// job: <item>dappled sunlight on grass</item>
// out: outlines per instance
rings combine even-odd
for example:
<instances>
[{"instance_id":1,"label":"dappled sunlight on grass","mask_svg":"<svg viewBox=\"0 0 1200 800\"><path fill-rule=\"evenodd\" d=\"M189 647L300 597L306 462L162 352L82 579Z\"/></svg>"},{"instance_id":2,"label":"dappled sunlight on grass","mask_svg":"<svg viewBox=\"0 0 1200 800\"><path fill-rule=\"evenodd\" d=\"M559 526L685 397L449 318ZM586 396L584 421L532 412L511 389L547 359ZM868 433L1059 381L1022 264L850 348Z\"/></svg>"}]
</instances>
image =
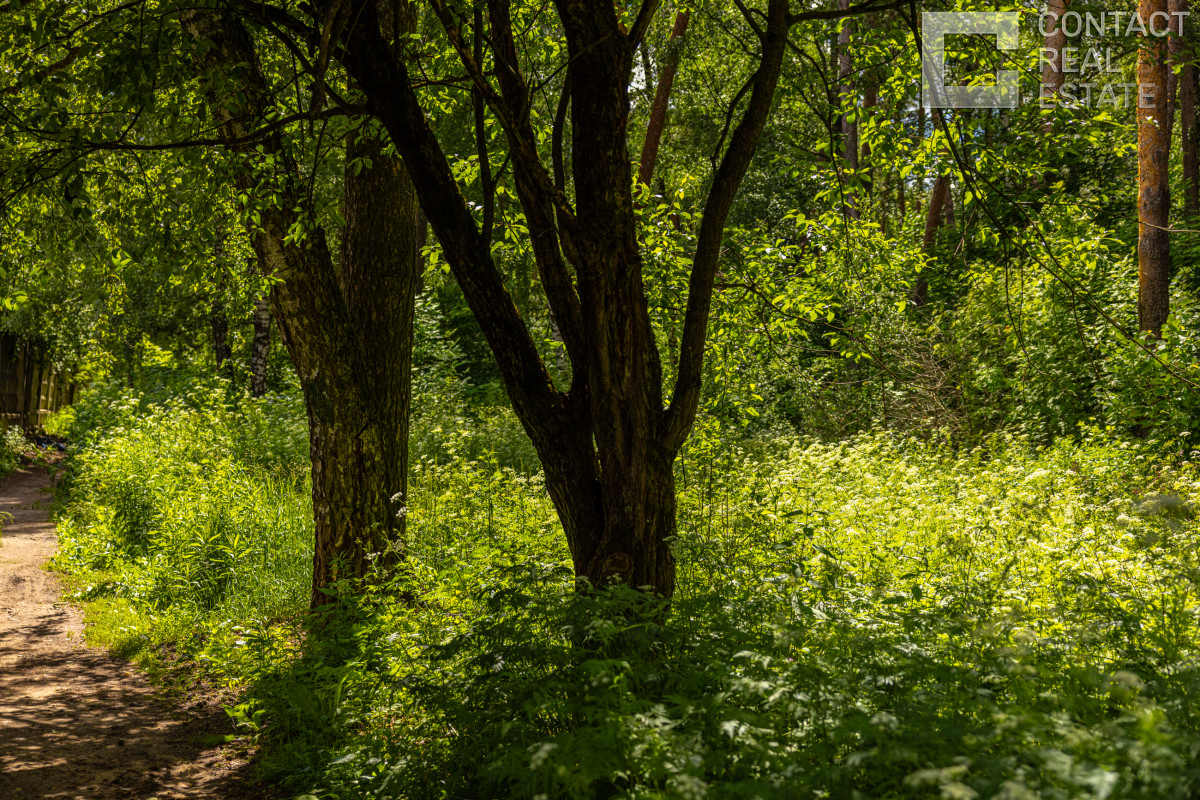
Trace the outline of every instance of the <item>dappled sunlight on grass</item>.
<instances>
[{"instance_id":1,"label":"dappled sunlight on grass","mask_svg":"<svg viewBox=\"0 0 1200 800\"><path fill-rule=\"evenodd\" d=\"M310 553L306 483L284 464L247 464L232 453L237 414L213 420L175 409L119 429L76 456L59 567L70 572L79 597L92 600L92 637L128 649L171 641L178 656L243 693L230 710L243 732L265 745L264 770L296 790L331 797L1186 797L1195 793L1200 752L1196 581L1200 574L1197 469L1189 462L1166 464L1130 446L1101 441L1034 449L1022 440L998 437L969 452L879 433L828 446L777 436L760 441L730 436L706 422L680 459L679 592L669 605L623 588L577 593L560 527L538 477L484 454L470 460L450 447L415 464L410 495L407 569L358 596L341 595L317 624L303 621Z\"/></svg>"}]
</instances>

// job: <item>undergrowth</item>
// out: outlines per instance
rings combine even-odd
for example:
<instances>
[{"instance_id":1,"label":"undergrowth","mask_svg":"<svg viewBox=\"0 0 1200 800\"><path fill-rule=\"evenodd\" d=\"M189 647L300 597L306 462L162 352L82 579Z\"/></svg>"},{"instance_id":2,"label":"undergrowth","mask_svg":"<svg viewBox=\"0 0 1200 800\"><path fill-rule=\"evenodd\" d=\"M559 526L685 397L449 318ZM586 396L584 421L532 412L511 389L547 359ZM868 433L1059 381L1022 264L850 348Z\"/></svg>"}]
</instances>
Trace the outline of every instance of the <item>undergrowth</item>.
<instances>
[{"instance_id":1,"label":"undergrowth","mask_svg":"<svg viewBox=\"0 0 1200 800\"><path fill-rule=\"evenodd\" d=\"M315 622L304 616L311 565L311 526L302 432L293 400L209 399L147 406L110 388L93 393L74 414L107 421L73 453L58 565L89 605L92 639L149 658L168 642L203 674L240 692L230 711L244 733L263 747L263 774L298 794L326 798L1118 798L1186 798L1200 791L1200 670L1197 652L1200 475L1191 460L1162 461L1138 448L1099 437L1037 449L1022 439L997 437L969 452L879 432L829 446L785 436L740 439L703 420L679 464L678 594L669 605L623 588L577 593L561 529L509 415L496 411L484 439L452 420L420 420L410 493L408 569L356 597L346 593Z\"/></svg>"}]
</instances>

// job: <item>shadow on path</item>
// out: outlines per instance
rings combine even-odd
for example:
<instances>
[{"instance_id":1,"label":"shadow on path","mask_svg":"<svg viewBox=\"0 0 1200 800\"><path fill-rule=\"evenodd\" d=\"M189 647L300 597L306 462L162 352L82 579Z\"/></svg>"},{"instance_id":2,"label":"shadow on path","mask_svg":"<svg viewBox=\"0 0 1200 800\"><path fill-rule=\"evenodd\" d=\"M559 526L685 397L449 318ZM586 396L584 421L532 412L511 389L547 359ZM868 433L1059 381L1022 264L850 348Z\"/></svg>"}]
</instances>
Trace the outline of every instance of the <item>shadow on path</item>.
<instances>
[{"instance_id":1,"label":"shadow on path","mask_svg":"<svg viewBox=\"0 0 1200 800\"><path fill-rule=\"evenodd\" d=\"M189 714L177 712L155 696L144 676L127 662L83 644L79 611L62 602L58 578L42 568L56 547L56 533L48 518L50 482L44 473L25 471L0 481L0 738L0 799L49 798L104 800L108 798L238 800L261 795L248 784L248 764L205 742L233 731L229 720L218 707Z\"/></svg>"}]
</instances>

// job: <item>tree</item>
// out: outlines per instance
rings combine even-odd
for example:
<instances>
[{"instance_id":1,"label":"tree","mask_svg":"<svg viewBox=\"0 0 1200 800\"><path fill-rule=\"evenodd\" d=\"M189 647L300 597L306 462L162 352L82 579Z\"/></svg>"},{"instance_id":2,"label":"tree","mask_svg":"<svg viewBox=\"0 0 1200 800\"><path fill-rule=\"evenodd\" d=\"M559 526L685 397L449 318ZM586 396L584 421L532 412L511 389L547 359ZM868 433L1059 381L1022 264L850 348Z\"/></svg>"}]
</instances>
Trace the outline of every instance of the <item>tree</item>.
<instances>
[{"instance_id":1,"label":"tree","mask_svg":"<svg viewBox=\"0 0 1200 800\"><path fill-rule=\"evenodd\" d=\"M295 158L279 134L267 136L257 148L250 146L252 126L268 119L270 96L256 48L242 21L233 12L218 10L185 10L181 20L193 39L221 140L242 157L236 179L243 194L255 193L254 176L265 164L272 169L272 199L258 209L259 222L249 229L259 262L277 282L270 293L274 314L303 388L309 424L316 535L312 602L315 607L326 601L325 592L339 578L363 578L378 554L397 561L404 529L404 499L407 488L407 444L415 269L415 197L403 163L384 153L380 137L361 129L349 136L345 182L346 224L339 275L321 228L313 226L303 235L297 235L314 216L310 194L305 190Z\"/></svg>"},{"instance_id":2,"label":"tree","mask_svg":"<svg viewBox=\"0 0 1200 800\"><path fill-rule=\"evenodd\" d=\"M1046 10L1041 83L1039 94L1039 102L1056 101L1065 79L1062 61L1062 50L1066 46L1067 36L1060 22L1069 4L1069 0L1048 0ZM1043 125L1046 130L1053 124L1048 119Z\"/></svg>"},{"instance_id":3,"label":"tree","mask_svg":"<svg viewBox=\"0 0 1200 800\"><path fill-rule=\"evenodd\" d=\"M669 596L675 584L669 541L675 531L674 458L691 430L700 402L708 325L729 214L769 116L792 27L810 19L821 23L902 5L869 0L854 6L790 12L786 0L768 0L727 10L746 69L718 128L691 253L677 367L666 379L647 302L628 130L632 63L660 5L652 0L637 6L565 0L552 4L490 0L460 14L461 5L430 0L417 47L408 4L375 0L327 0L301 5L221 0L204 8L171 4L153 9L163 33L145 36L145 1L119 5L66 27L54 46L94 45L48 78L56 92L79 75L77 102L99 111L38 128L49 145L26 160L34 181L99 151L224 146L232 153L233 179L259 264L272 279L271 311L303 387L310 429L317 546L313 602L335 578L366 573L371 556L397 541L403 529L405 361L414 274L412 186L444 256L491 350L515 412L535 445L579 575L597 586L616 578ZM566 389L552 382L541 352L493 254L494 213L510 214L516 230L525 230L546 306L559 331L571 371ZM347 138L346 227L336 259L315 197L324 123L353 120L359 129ZM447 97L466 84L481 103L464 116ZM42 0L38 12L51 24L63 4ZM311 167L296 140L302 131L313 149ZM177 114L142 114L169 105ZM457 154L475 151L469 165Z\"/></svg>"},{"instance_id":4,"label":"tree","mask_svg":"<svg viewBox=\"0 0 1200 800\"><path fill-rule=\"evenodd\" d=\"M787 30L795 21L784 0L771 0L762 19L746 16L762 50L746 103L711 181L693 257L678 372L669 404L664 405L662 370L643 288L626 124L630 109L629 86L634 54L656 6L646 3L625 33L612 5L566 0L554 4L567 44L566 91L572 126L571 179L575 202L568 200L564 164L548 169L541 158L530 116L531 94L522 69L508 1L490 0L487 5L496 85L473 56L454 11L438 0L431 3L464 69L504 132L519 199L532 238L539 275L571 363L571 386L564 392L554 387L524 322L519 317L473 216L460 194L440 141L422 108L404 60L392 58L381 35L375 3L358 1L345 10L358 22L346 27L338 57L365 94L410 170L421 204L497 360L513 406L539 454L548 487L568 539L577 574L600 586L614 578L667 595L674 590L675 570L668 539L675 533L674 458L691 428L699 402L707 325L725 220L768 117L785 50ZM317 10L332 17L335 6L325 2Z\"/></svg>"},{"instance_id":5,"label":"tree","mask_svg":"<svg viewBox=\"0 0 1200 800\"><path fill-rule=\"evenodd\" d=\"M1138 261L1139 273L1138 318L1139 329L1159 336L1169 314L1170 253L1168 232L1170 203L1168 167L1171 137L1171 100L1168 90L1168 51L1166 38L1151 35L1144 38L1138 54L1138 70L1139 96L1143 90L1149 94L1147 108L1138 97ZM1139 10L1142 20L1151 20L1153 15L1168 19L1166 0L1141 0Z\"/></svg>"},{"instance_id":6,"label":"tree","mask_svg":"<svg viewBox=\"0 0 1200 800\"><path fill-rule=\"evenodd\" d=\"M854 34L854 22L848 17L842 20L838 38L837 58L838 62L838 90L843 110L840 123L843 154L843 164L850 177L850 181L856 184L859 161L859 144L857 110L854 85L851 80L853 73L853 56L851 46L851 41ZM856 220L859 216L857 191L853 188L847 193L846 206L846 213ZM849 8L849 0L839 0L839 9L846 12Z\"/></svg>"},{"instance_id":7,"label":"tree","mask_svg":"<svg viewBox=\"0 0 1200 800\"><path fill-rule=\"evenodd\" d=\"M1196 115L1197 96L1200 92L1200 73L1195 62L1197 56L1194 35L1190 33L1184 21L1189 13L1189 0L1169 0L1169 7L1173 20L1181 20L1178 31L1173 29L1169 44L1172 66L1179 69L1176 79L1179 115L1179 125L1184 191L1184 209L1187 219L1193 220L1200 215L1200 158L1197 153L1200 142L1200 122Z\"/></svg>"}]
</instances>

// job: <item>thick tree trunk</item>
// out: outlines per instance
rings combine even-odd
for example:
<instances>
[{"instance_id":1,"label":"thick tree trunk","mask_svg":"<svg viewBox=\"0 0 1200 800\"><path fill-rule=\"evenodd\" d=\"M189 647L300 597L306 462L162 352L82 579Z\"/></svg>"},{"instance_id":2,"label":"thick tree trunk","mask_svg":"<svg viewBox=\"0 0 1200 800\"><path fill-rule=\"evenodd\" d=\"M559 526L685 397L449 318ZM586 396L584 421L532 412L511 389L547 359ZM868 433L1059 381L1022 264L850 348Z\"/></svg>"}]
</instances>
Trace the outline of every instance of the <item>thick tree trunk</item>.
<instances>
[{"instance_id":1,"label":"thick tree trunk","mask_svg":"<svg viewBox=\"0 0 1200 800\"><path fill-rule=\"evenodd\" d=\"M253 316L253 326L254 330L250 360L250 390L253 397L261 397L266 394L272 319L268 298L255 298Z\"/></svg>"},{"instance_id":2,"label":"thick tree trunk","mask_svg":"<svg viewBox=\"0 0 1200 800\"><path fill-rule=\"evenodd\" d=\"M1138 305L1139 329L1158 336L1169 314L1169 179L1168 166L1171 136L1171 111L1168 90L1168 46L1164 38L1147 37L1139 51L1138 62L1139 93L1146 91L1148 107L1138 107L1138 205L1139 235L1138 246L1139 286ZM1139 9L1142 19L1149 21L1154 14L1167 15L1166 0L1140 0Z\"/></svg>"},{"instance_id":3,"label":"thick tree trunk","mask_svg":"<svg viewBox=\"0 0 1200 800\"><path fill-rule=\"evenodd\" d=\"M676 501L673 469L674 453L662 448L650 431L645 431L636 447L628 448L611 441L601 447L602 452L613 453L610 462L621 461L627 469L605 469L601 475L601 496L605 514L601 525L582 533L581 540L588 540L583 548L580 573L594 586L603 585L606 581L619 580L636 588L645 588L664 596L671 596L675 587L675 561L668 542L676 530Z\"/></svg>"},{"instance_id":4,"label":"thick tree trunk","mask_svg":"<svg viewBox=\"0 0 1200 800\"><path fill-rule=\"evenodd\" d=\"M365 504L369 513L352 524L332 524L329 537L318 537L314 568L314 585L336 572L333 562L349 553L355 558L370 558L370 553L356 545L354 538L378 525L379 530L368 537L379 550L402 540L405 524L414 303L416 287L416 231L414 223L416 199L408 173L400 159L384 155L380 140L352 133L347 144L344 202L346 225L342 236L341 289L364 354L364 374L352 390L361 394L368 419L338 419L333 414L322 419L310 413L315 501L320 490L332 516L354 521ZM370 470L356 431L365 423L379 431ZM367 565L355 563L352 575L362 575ZM392 499L392 519L379 520L388 513L387 497ZM394 564L399 555L393 544L388 559ZM371 161L371 168L356 168L363 158ZM328 483L318 488L318 473Z\"/></svg>"},{"instance_id":5,"label":"thick tree trunk","mask_svg":"<svg viewBox=\"0 0 1200 800\"><path fill-rule=\"evenodd\" d=\"M259 226L250 232L260 265L278 280L271 293L274 316L303 387L310 432L315 536L312 605L324 604L329 589L341 579L358 580L368 575L373 565L400 560L404 520L405 463L407 425L399 422L408 409L407 381L416 267L413 192L404 169L386 159L376 158L373 167L346 178L347 227L340 280L321 228L313 229L301 240L287 238L301 215L314 216L303 179L293 158L277 137L268 137L261 147L274 159L277 202L261 209ZM199 55L205 74L218 73L210 99L221 134L247 162L239 177L240 188L253 194L252 166L256 151L239 143L269 109L268 92L254 45L246 29L232 14L207 10L184 12L183 21L192 37L210 43Z\"/></svg>"},{"instance_id":6,"label":"thick tree trunk","mask_svg":"<svg viewBox=\"0 0 1200 800\"><path fill-rule=\"evenodd\" d=\"M707 324L726 217L767 119L786 50L789 15L787 0L769 0L762 40L763 55L745 109L716 170L699 227L680 351L679 376L670 405L664 409L661 367L646 300L632 191L634 174L628 154L629 87L637 36L623 32L612 4L565 0L556 3L568 46L573 204L564 197L539 155L529 115L530 90L521 72L507 1L487 0L494 72L484 75L461 34L461 20L442 4L432 5L459 57L504 128L515 188L526 220L540 278L571 360L572 383L565 393L556 388L507 290L472 212L463 201L447 158L417 98L404 62L391 57L374 31L374 2L351 2L355 25L347 27L340 58L371 103L409 167L423 206L464 295L491 347L515 411L538 451L548 490L564 527L577 574L599 585L616 578L669 596L674 587L674 563L666 540L674 530L673 458L691 428L698 404Z\"/></svg>"}]
</instances>

